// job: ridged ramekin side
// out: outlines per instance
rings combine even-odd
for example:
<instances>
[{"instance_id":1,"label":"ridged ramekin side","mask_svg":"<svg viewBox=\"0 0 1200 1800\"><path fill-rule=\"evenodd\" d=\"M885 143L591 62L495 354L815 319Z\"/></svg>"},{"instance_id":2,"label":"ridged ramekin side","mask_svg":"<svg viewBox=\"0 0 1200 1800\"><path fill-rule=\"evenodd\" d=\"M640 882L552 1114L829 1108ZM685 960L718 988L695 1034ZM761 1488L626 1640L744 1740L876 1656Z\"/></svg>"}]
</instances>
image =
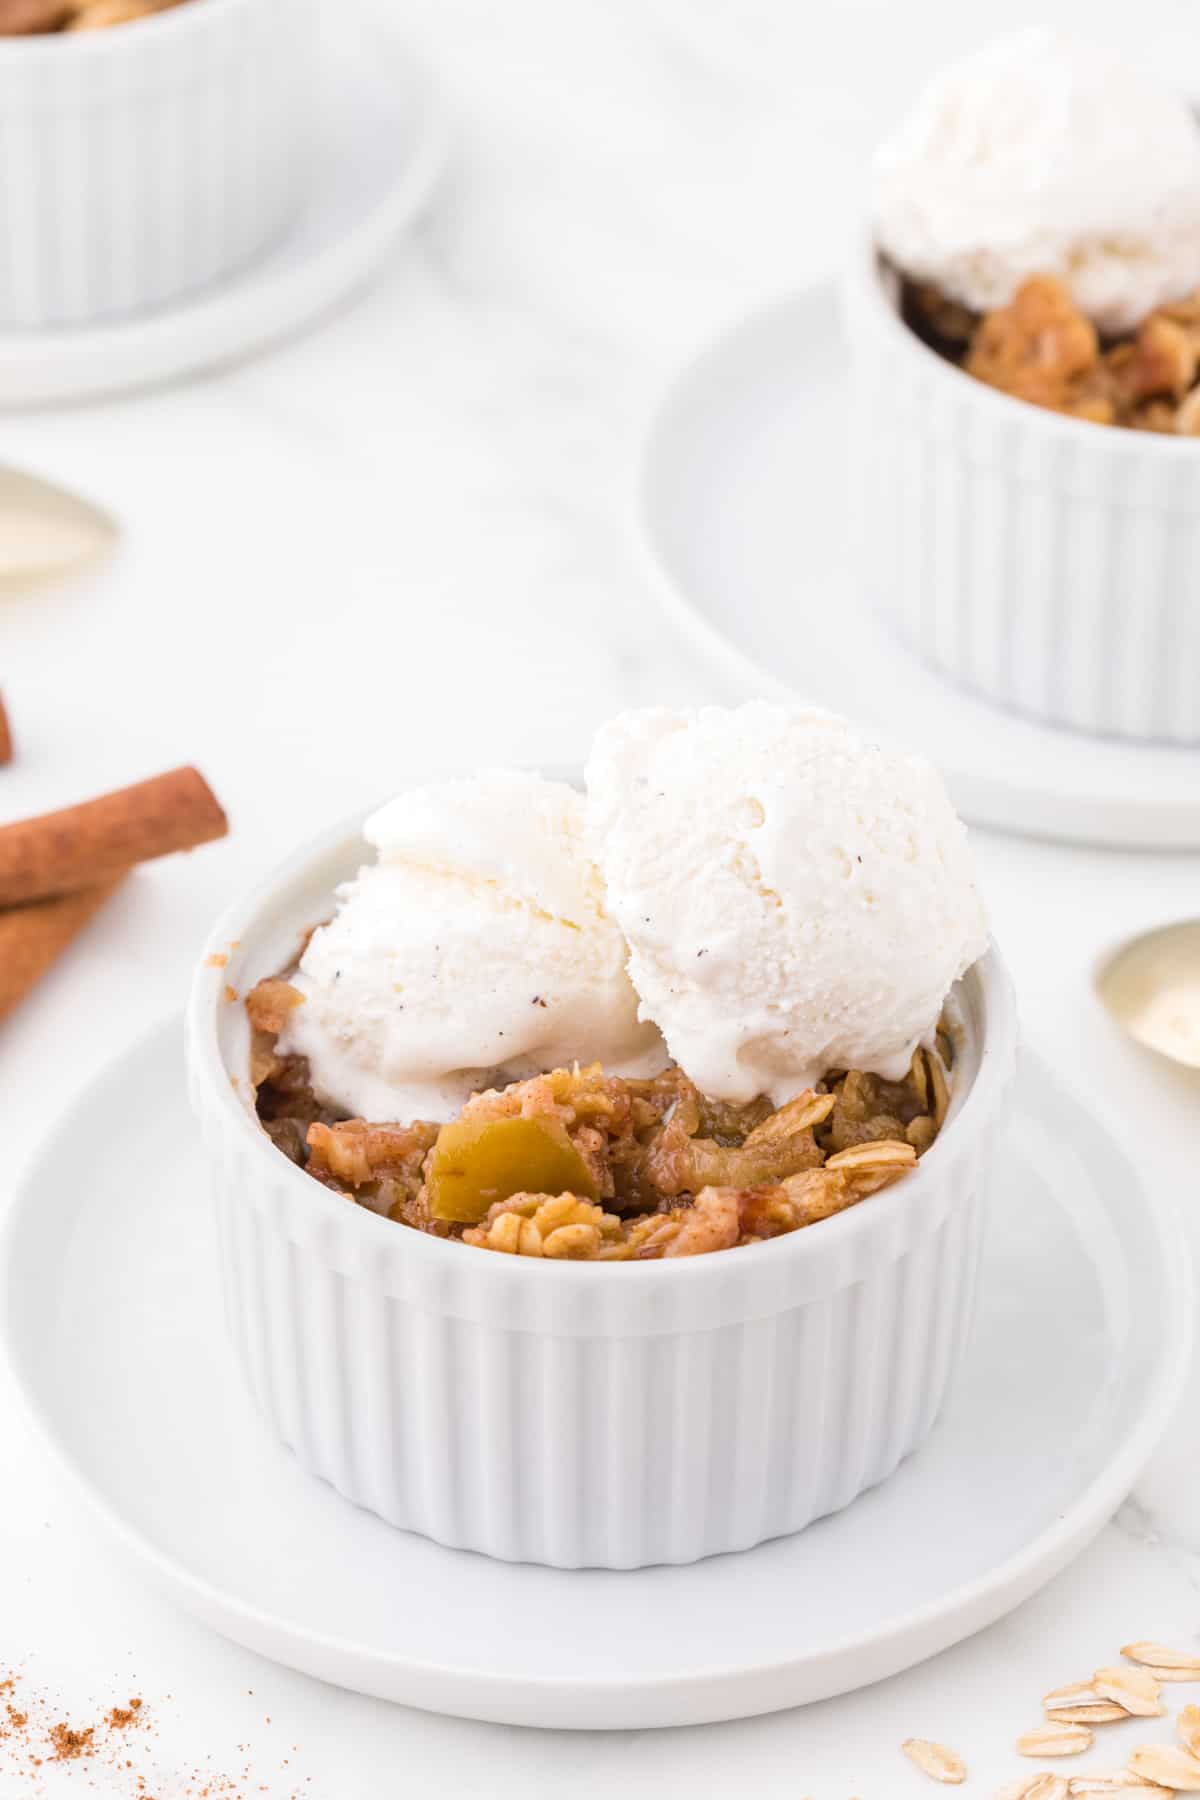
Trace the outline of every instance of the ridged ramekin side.
<instances>
[{"instance_id":1,"label":"ridged ramekin side","mask_svg":"<svg viewBox=\"0 0 1200 1800\"><path fill-rule=\"evenodd\" d=\"M941 1164L948 1204L931 1230L915 1229L902 1209L849 1278L824 1295L705 1329L628 1332L615 1317L577 1335L491 1323L397 1293L389 1254L362 1258L352 1274L320 1233L299 1244L287 1227L289 1166L248 1154L209 1122L226 1301L234 1348L264 1419L307 1469L394 1524L495 1557L563 1566L625 1567L685 1562L800 1529L883 1479L929 1435L961 1356L971 1308L985 1199L982 1180L995 1132ZM449 1254L476 1259L486 1280L490 1257L450 1247ZM744 1253L729 1258L729 1281L736 1280ZM528 1274L552 1281L559 1271L537 1267ZM624 1271L590 1270L601 1284ZM762 1263L777 1246L751 1253ZM347 1229L360 1222L347 1207Z\"/></svg>"},{"instance_id":2,"label":"ridged ramekin side","mask_svg":"<svg viewBox=\"0 0 1200 1800\"><path fill-rule=\"evenodd\" d=\"M853 392L852 495L863 592L921 658L972 692L1034 718L1103 735L1183 743L1200 739L1200 443L1081 423L997 394L936 357L900 320L873 254L856 259L846 289Z\"/></svg>"},{"instance_id":3,"label":"ridged ramekin side","mask_svg":"<svg viewBox=\"0 0 1200 1800\"><path fill-rule=\"evenodd\" d=\"M310 0L188 0L175 10L108 31L0 41L0 326L33 330L80 325L150 310L199 289L244 265L284 231L304 199L311 145L313 34Z\"/></svg>"}]
</instances>

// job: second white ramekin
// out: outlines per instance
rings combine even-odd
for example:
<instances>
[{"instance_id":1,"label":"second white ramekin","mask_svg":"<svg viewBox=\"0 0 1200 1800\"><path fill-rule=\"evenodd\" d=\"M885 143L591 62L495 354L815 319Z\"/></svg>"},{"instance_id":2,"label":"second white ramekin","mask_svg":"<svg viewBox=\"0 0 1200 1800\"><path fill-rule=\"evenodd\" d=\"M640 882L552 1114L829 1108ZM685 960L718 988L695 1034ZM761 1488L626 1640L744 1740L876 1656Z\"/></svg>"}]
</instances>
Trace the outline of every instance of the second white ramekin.
<instances>
[{"instance_id":1,"label":"second white ramekin","mask_svg":"<svg viewBox=\"0 0 1200 1800\"><path fill-rule=\"evenodd\" d=\"M196 974L188 1017L190 1089L211 1161L227 1315L236 1355L267 1424L310 1471L393 1524L494 1557L574 1568L683 1563L796 1531L881 1481L926 1438L941 1408L970 1329L988 1183L1015 1060L1015 1010L1009 982L994 950L960 984L965 1036L948 1125L912 1175L840 1216L769 1244L688 1259L627 1264L553 1264L481 1251L414 1232L338 1198L281 1155L257 1125L247 1076L249 1036L243 1007L226 996L289 964L306 929L329 912L332 890L364 857L356 822L305 850L218 924Z\"/></svg>"},{"instance_id":2,"label":"second white ramekin","mask_svg":"<svg viewBox=\"0 0 1200 1800\"><path fill-rule=\"evenodd\" d=\"M864 594L924 661L988 700L1043 721L1100 734L1184 744L1200 742L1200 442L1074 421L1002 394L970 377L928 348L899 317L893 284L870 243L861 246L846 277L845 308L853 384L851 530Z\"/></svg>"},{"instance_id":3,"label":"second white ramekin","mask_svg":"<svg viewBox=\"0 0 1200 1800\"><path fill-rule=\"evenodd\" d=\"M188 0L167 11L105 30L0 39L0 328L48 329L123 317L158 307L231 273L266 247L291 221L306 193L313 129L314 16L311 0Z\"/></svg>"}]
</instances>

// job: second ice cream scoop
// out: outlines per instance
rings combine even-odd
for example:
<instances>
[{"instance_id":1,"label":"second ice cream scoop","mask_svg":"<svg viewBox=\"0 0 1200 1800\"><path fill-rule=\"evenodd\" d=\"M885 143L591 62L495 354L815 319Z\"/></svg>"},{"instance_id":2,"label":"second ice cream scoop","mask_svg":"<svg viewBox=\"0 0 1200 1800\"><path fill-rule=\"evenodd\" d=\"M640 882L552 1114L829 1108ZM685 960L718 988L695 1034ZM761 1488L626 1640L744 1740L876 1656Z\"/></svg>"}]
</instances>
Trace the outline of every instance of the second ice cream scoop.
<instances>
[{"instance_id":1,"label":"second ice cream scoop","mask_svg":"<svg viewBox=\"0 0 1200 1800\"><path fill-rule=\"evenodd\" d=\"M897 1080L906 1073L916 1044L932 1036L950 987L986 949L987 934L966 837L938 774L923 758L874 745L831 714L759 702L733 710L710 708L689 715L654 709L624 715L600 729L587 770L594 847L607 884L609 909L631 944L630 973L646 1018L660 1027L672 1055L706 1095L741 1103L763 1093L780 1106L832 1069L859 1069Z\"/></svg>"}]
</instances>

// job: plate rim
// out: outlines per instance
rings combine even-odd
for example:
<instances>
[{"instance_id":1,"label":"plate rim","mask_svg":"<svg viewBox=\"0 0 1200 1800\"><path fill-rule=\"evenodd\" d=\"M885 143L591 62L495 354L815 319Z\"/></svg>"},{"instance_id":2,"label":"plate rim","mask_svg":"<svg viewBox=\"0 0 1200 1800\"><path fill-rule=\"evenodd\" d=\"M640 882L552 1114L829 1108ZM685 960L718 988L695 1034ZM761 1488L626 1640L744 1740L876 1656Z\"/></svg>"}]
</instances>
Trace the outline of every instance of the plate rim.
<instances>
[{"instance_id":1,"label":"plate rim","mask_svg":"<svg viewBox=\"0 0 1200 1800\"><path fill-rule=\"evenodd\" d=\"M866 1686L924 1661L997 1621L1052 1579L1103 1528L1130 1490L1168 1426L1190 1372L1195 1306L1190 1253L1179 1208L1169 1196L1135 1177L1130 1192L1149 1221L1163 1302L1158 1350L1146 1379L1149 1400L1101 1468L1045 1530L993 1568L873 1629L806 1652L750 1663L707 1665L688 1674L649 1676L518 1676L415 1659L409 1654L367 1649L347 1638L309 1628L227 1590L183 1562L126 1517L110 1494L92 1480L32 1379L8 1299L13 1289L24 1217L35 1205L39 1177L88 1113L112 1091L130 1093L130 1070L144 1061L180 1071L177 1100L183 1108L183 1017L172 1009L76 1089L25 1165L0 1225L0 1353L33 1438L58 1475L133 1559L188 1612L232 1640L286 1666L355 1691L456 1716L549 1728L628 1729L714 1722L795 1707ZM1098 1116L1050 1064L1024 1048L1013 1111L1030 1080L1065 1097L1098 1137L1112 1143L1130 1171L1135 1166ZM874 1659L863 1681L841 1680L801 1698L762 1694L764 1683L777 1683L852 1657ZM620 1703L674 1699L671 1717L654 1711L632 1723ZM385 1688L360 1685L364 1666L396 1679ZM561 1720L543 1716L572 1701L583 1702L579 1715ZM323 1674L311 1664L314 1653L341 1664L340 1674ZM453 1691L434 1699L413 1694L432 1683ZM924 1640L915 1657L901 1647L914 1638ZM599 1717L589 1704L599 1698Z\"/></svg>"},{"instance_id":2,"label":"plate rim","mask_svg":"<svg viewBox=\"0 0 1200 1800\"><path fill-rule=\"evenodd\" d=\"M640 417L623 494L624 535L633 561L664 615L724 683L746 696L761 695L795 704L802 697L797 689L713 622L663 548L651 504L652 481L666 427L693 386L739 346L781 329L789 316L805 308L838 311L839 274L828 270L735 314L693 346L668 372ZM1033 785L1015 785L982 769L959 768L948 772L957 804L973 824L1014 835L1057 842L1161 850L1200 849L1200 803L1176 799L1160 801L1150 780L1143 795L1101 796L1099 779L1092 788L1061 790L1059 798ZM1057 740L1087 748L1089 734L1051 726L1001 707L952 684L901 645L906 657L953 696L1004 722L1038 732L1049 750ZM1177 758L1200 791L1200 747L1096 738L1097 746L1134 755Z\"/></svg>"}]
</instances>

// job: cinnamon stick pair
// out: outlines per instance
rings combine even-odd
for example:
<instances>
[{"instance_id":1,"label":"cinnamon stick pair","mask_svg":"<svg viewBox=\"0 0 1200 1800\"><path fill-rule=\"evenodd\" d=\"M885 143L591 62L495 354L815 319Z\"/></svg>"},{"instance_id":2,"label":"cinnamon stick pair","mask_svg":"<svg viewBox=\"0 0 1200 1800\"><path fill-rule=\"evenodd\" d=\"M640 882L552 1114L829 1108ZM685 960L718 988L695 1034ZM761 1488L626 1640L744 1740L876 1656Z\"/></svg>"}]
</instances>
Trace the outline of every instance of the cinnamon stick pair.
<instances>
[{"instance_id":1,"label":"cinnamon stick pair","mask_svg":"<svg viewBox=\"0 0 1200 1800\"><path fill-rule=\"evenodd\" d=\"M228 828L223 810L197 769L185 767L70 808L0 827L0 1019L24 997L120 883L133 865L223 837Z\"/></svg>"}]
</instances>

